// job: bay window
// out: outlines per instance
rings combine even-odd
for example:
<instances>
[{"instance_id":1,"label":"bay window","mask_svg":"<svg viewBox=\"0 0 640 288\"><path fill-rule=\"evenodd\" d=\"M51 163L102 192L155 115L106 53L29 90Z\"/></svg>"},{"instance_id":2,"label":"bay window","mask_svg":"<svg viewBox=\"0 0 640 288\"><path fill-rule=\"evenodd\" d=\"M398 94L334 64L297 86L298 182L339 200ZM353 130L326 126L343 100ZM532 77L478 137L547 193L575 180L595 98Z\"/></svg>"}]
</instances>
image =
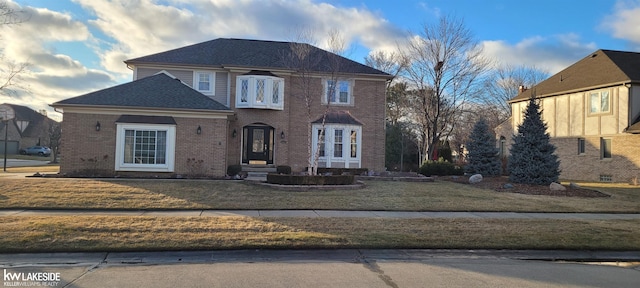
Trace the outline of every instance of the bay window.
<instances>
[{"instance_id":1,"label":"bay window","mask_svg":"<svg viewBox=\"0 0 640 288\"><path fill-rule=\"evenodd\" d=\"M236 108L256 108L263 109L284 110L284 80L285 79L273 76L268 75L242 75L237 77L236 82Z\"/></svg>"},{"instance_id":2,"label":"bay window","mask_svg":"<svg viewBox=\"0 0 640 288\"><path fill-rule=\"evenodd\" d=\"M323 130L321 124L313 124L313 156L318 148L320 167L349 168L361 168L361 144L362 140L361 136L362 130L362 126L358 125L338 124L325 124Z\"/></svg>"}]
</instances>

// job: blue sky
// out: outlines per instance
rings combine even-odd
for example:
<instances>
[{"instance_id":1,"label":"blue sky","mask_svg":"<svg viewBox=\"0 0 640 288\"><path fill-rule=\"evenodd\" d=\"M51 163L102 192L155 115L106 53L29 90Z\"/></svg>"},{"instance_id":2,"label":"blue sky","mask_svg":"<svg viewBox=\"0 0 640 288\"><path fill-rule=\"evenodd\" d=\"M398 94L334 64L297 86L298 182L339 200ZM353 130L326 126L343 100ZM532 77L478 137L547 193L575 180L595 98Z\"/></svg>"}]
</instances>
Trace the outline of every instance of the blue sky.
<instances>
[{"instance_id":1,"label":"blue sky","mask_svg":"<svg viewBox=\"0 0 640 288\"><path fill-rule=\"evenodd\" d=\"M338 29L352 47L349 57L360 62L373 50L391 51L410 36L419 34L423 25L434 23L441 16L451 16L463 19L466 25L474 34L488 56L503 64L534 66L555 73L598 49L640 51L640 1L568 0L413 0L391 1L335 0L114 0L4 0L30 17L23 24L0 27L1 67L7 67L8 62L28 62L30 71L22 75L20 81L29 89L10 96L0 94L0 103L6 102L30 106L35 109L49 109L48 104L131 80L132 74L121 61L220 37L278 40L293 40L293 31L302 27L313 29L318 36L318 45L322 47L323 37L331 29ZM0 73L6 72L6 68L0 68Z\"/></svg>"}]
</instances>

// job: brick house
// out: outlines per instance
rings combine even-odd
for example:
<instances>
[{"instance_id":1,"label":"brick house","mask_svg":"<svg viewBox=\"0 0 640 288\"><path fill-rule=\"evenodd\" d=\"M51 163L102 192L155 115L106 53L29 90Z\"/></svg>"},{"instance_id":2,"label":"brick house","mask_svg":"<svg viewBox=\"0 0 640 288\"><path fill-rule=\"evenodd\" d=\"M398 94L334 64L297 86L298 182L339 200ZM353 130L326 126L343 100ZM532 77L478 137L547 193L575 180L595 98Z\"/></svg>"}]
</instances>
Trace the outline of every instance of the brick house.
<instances>
[{"instance_id":1,"label":"brick house","mask_svg":"<svg viewBox=\"0 0 640 288\"><path fill-rule=\"evenodd\" d=\"M392 78L388 74L307 44L222 38L125 61L127 67L133 71L133 81L128 83L57 102L51 105L64 113L62 151L67 156L61 164L61 172L71 175L91 170L118 175L136 175L162 177L176 177L196 174L217 177L225 176L227 165L240 164L244 167L268 168L283 165L291 166L293 171L304 171L308 165L308 135L313 132L314 147L320 147L320 167L365 168L380 171L384 169L385 137L385 84ZM288 60L295 47L304 47L313 60L305 70ZM304 91L311 91L311 131L310 131Z\"/></svg>"},{"instance_id":2,"label":"brick house","mask_svg":"<svg viewBox=\"0 0 640 288\"><path fill-rule=\"evenodd\" d=\"M516 133L529 99L533 95L539 99L542 110L543 120L547 123L552 142L557 148L556 152L560 160L561 178L571 180L614 182L626 182L640 175L640 53L606 50L598 50L530 89L521 89L520 93L510 101L512 112L511 121L504 123L496 129L499 146L502 139L511 139L509 132Z\"/></svg>"},{"instance_id":3,"label":"brick house","mask_svg":"<svg viewBox=\"0 0 640 288\"><path fill-rule=\"evenodd\" d=\"M4 154L5 134L7 138L7 154L18 154L20 150L32 146L40 145L45 146L49 146L49 128L57 122L49 118L45 115L28 107L19 105L5 103L0 105L2 111L9 109L14 116L8 123L0 122L0 153ZM5 132L5 127L7 128Z\"/></svg>"}]
</instances>

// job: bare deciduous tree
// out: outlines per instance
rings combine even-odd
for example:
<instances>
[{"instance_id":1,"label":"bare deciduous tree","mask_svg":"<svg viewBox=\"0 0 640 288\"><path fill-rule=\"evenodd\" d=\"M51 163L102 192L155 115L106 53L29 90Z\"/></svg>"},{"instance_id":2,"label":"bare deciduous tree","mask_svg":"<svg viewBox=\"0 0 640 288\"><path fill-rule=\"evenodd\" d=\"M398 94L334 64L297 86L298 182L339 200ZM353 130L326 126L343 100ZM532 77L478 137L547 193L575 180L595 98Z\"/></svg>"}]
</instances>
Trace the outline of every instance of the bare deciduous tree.
<instances>
[{"instance_id":1,"label":"bare deciduous tree","mask_svg":"<svg viewBox=\"0 0 640 288\"><path fill-rule=\"evenodd\" d=\"M469 29L466 28L462 20L445 16L440 18L438 22L432 25L425 24L420 34L412 39L401 53L408 63L405 76L416 93L411 106L415 108L414 115L420 127L419 135L421 142L421 150L425 159L431 158L437 150L438 143L449 135L456 125L456 120L460 114L466 102L476 91L480 78L487 72L491 62L483 56L481 47Z\"/></svg>"},{"instance_id":2,"label":"bare deciduous tree","mask_svg":"<svg viewBox=\"0 0 640 288\"><path fill-rule=\"evenodd\" d=\"M11 95L11 94L15 94L17 89L21 89L26 90L26 86L22 84L20 75L27 72L28 63L21 63L11 60L6 60L0 48L0 93ZM27 20L23 11L16 9L6 1L0 1L0 26L18 24Z\"/></svg>"},{"instance_id":3,"label":"bare deciduous tree","mask_svg":"<svg viewBox=\"0 0 640 288\"><path fill-rule=\"evenodd\" d=\"M61 130L61 123L52 121L48 128L48 139L49 144L48 144L52 151L53 157L52 163L58 163L58 156L59 150L62 131Z\"/></svg>"},{"instance_id":4,"label":"bare deciduous tree","mask_svg":"<svg viewBox=\"0 0 640 288\"><path fill-rule=\"evenodd\" d=\"M519 94L520 87L527 89L532 87L544 79L548 78L548 72L537 68L533 66L519 65L521 66L503 65L494 70L492 74L485 80L483 92L480 95L482 102L488 107L487 112L494 113L493 118L497 120L497 123L488 123L493 127L511 117L511 108L508 101Z\"/></svg>"},{"instance_id":5,"label":"bare deciduous tree","mask_svg":"<svg viewBox=\"0 0 640 288\"><path fill-rule=\"evenodd\" d=\"M337 88L337 83L341 76L340 69L341 58L347 48L346 41L342 36L338 30L331 30L327 36L327 49L330 53L319 55L320 51L310 44L315 43L314 34L309 30L302 30L296 34L296 41L292 41L290 45L290 54L284 57L285 64L290 68L296 72L292 79L292 86L297 88L298 94L293 96L303 101L307 118L307 123L308 139L307 143L308 161L308 171L309 175L317 175L318 162L320 155L320 146L324 141L324 133L320 133L315 149L313 147L313 123L314 117L318 117L314 114L314 107L319 107L316 101L320 100L319 96L326 97L330 94L333 95ZM323 108L321 126L320 131L325 131L325 125L326 117L329 111L331 102L327 98L327 102ZM319 84L320 74L328 74L329 81L335 85L327 85L326 95L323 95L324 88L321 82Z\"/></svg>"}]
</instances>

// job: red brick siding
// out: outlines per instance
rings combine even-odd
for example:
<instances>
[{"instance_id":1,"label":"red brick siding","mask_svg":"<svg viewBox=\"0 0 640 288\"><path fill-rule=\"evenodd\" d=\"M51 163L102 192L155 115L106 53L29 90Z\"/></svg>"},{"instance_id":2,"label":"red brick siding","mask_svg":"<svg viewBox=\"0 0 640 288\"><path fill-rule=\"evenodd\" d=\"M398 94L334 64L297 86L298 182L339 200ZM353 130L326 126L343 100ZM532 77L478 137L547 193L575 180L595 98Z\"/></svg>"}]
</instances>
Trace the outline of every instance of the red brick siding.
<instances>
[{"instance_id":1,"label":"red brick siding","mask_svg":"<svg viewBox=\"0 0 640 288\"><path fill-rule=\"evenodd\" d=\"M226 151L227 119L174 118L177 124L176 130L175 165L173 173L115 172L116 126L115 121L121 116L117 115L105 115L70 113L65 113L62 129L62 141L61 150L63 157L61 161L61 173L68 174L76 174L88 170L101 170L105 174L115 174L127 176L189 177L193 172L202 173L208 176L223 177L226 173ZM203 160L202 165L194 166L188 164L187 159ZM196 131L199 124L203 132L197 136ZM97 120L101 125L100 132L95 129ZM189 167L202 167L202 169L194 169Z\"/></svg>"},{"instance_id":2,"label":"red brick siding","mask_svg":"<svg viewBox=\"0 0 640 288\"><path fill-rule=\"evenodd\" d=\"M308 165L308 150L309 120L306 106L300 85L296 82L301 78L282 76L285 80L285 91L284 110L235 109L236 81L237 73L232 73L230 82L231 106L236 113L237 119L230 122L229 134L235 129L237 133L236 138L230 138L229 147L229 164L239 164L241 155L242 128L247 125L261 123L271 126L275 128L275 150L274 165L290 165L294 171L303 171ZM356 118L363 122L361 167L379 171L384 170L385 141L385 81L377 81L355 80L353 88L354 105L343 106L333 105L330 109L339 110L347 110ZM312 90L317 95L313 98L311 122L315 120L325 112L326 105L321 104L322 90L322 83L321 78L314 78ZM282 140L279 134L284 131L286 137Z\"/></svg>"}]
</instances>

